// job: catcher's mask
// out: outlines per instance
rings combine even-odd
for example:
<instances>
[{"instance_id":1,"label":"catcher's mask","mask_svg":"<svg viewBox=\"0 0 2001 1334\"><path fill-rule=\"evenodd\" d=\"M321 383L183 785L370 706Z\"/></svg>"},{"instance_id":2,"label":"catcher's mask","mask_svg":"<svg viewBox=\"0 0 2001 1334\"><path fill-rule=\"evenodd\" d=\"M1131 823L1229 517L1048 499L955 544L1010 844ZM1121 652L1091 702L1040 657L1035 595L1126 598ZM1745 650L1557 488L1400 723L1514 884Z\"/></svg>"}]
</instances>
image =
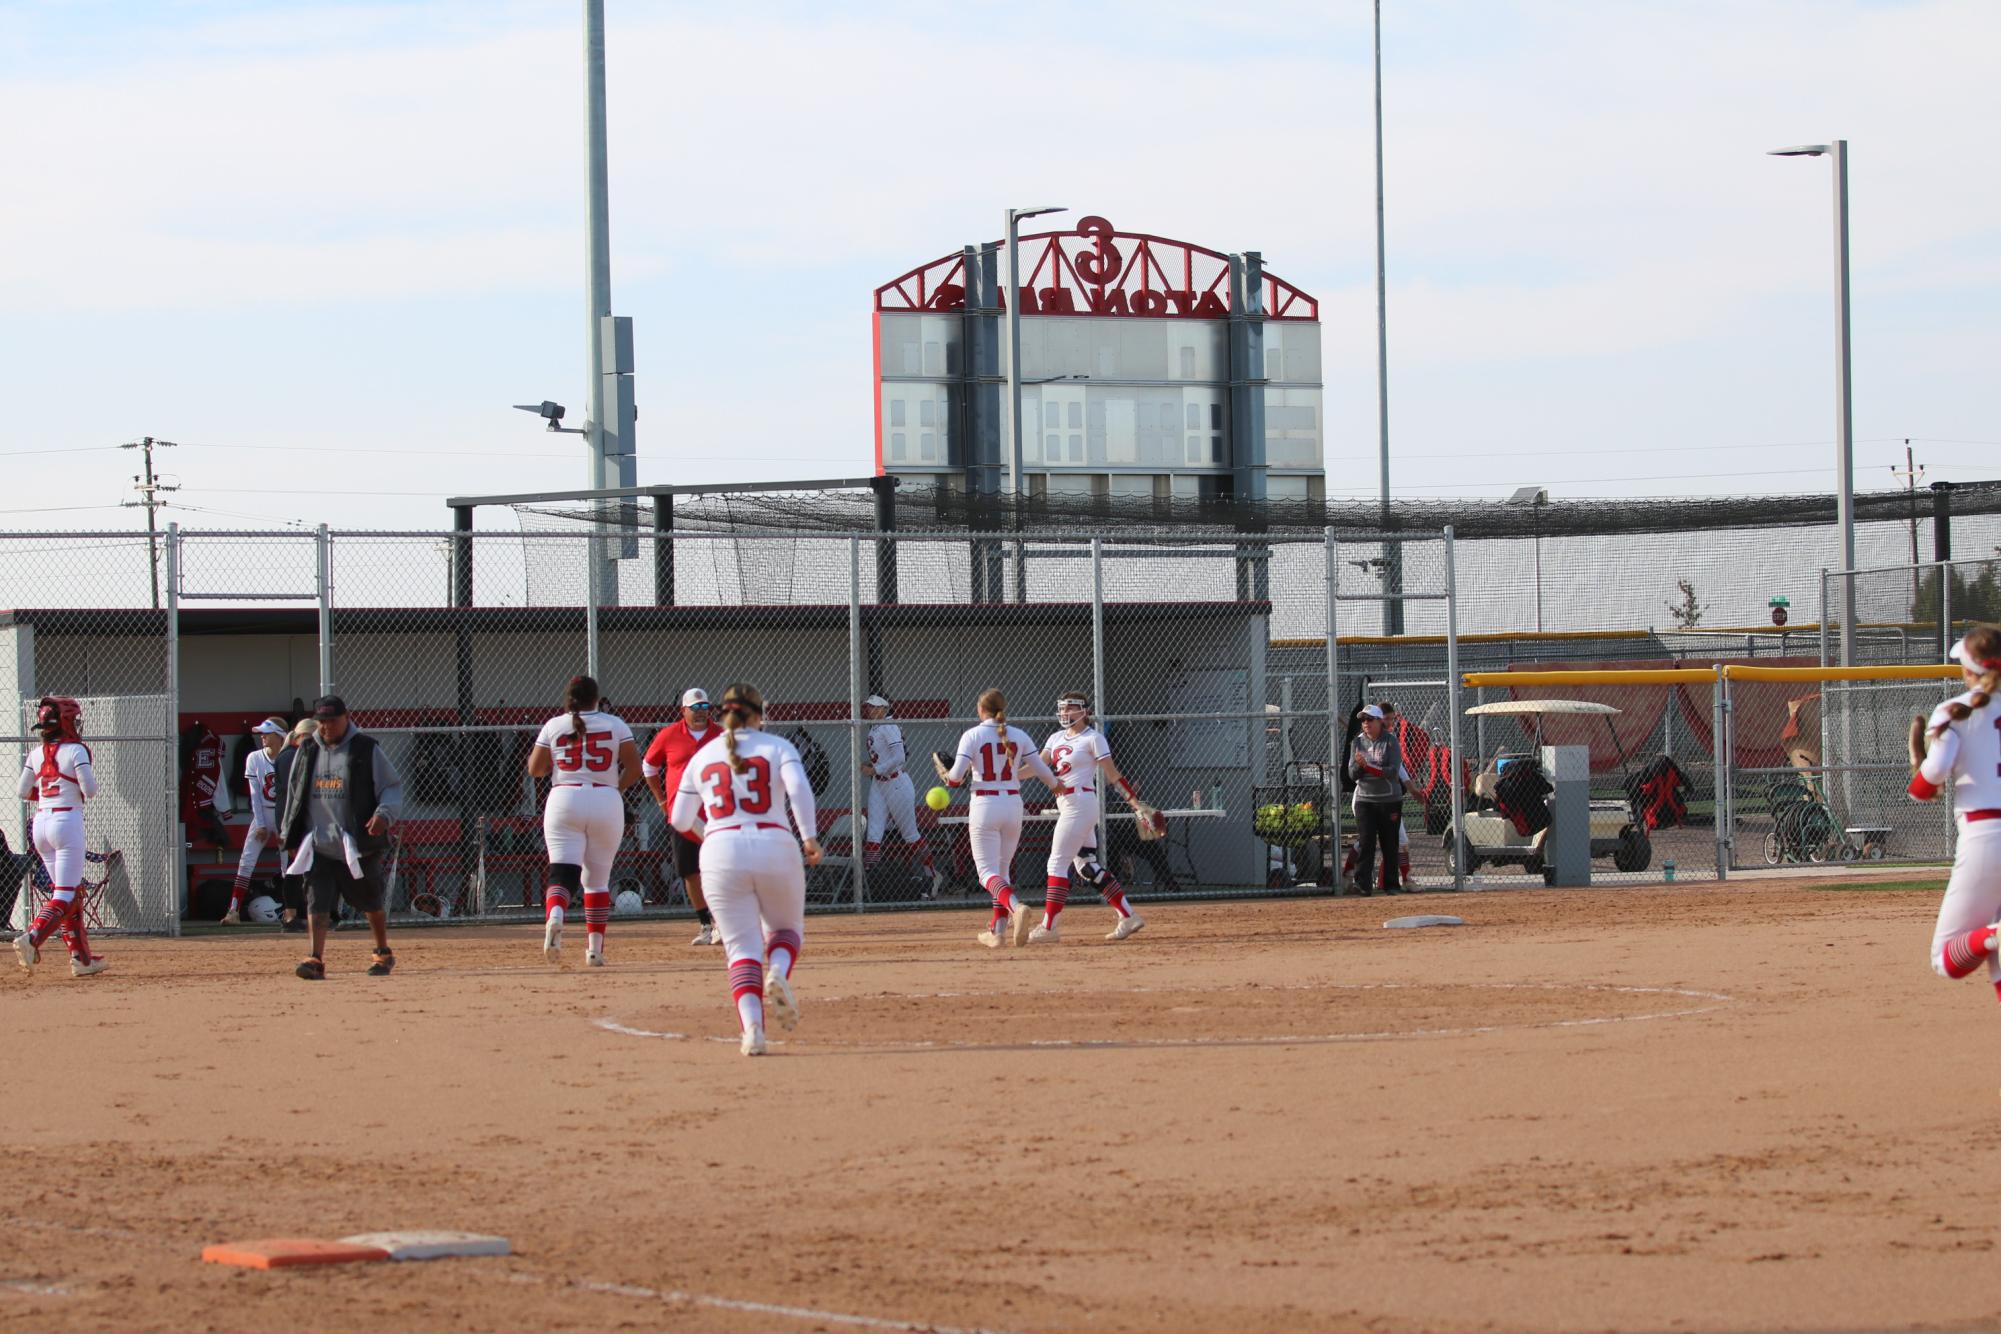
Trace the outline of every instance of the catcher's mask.
<instances>
[{"instance_id":1,"label":"catcher's mask","mask_svg":"<svg viewBox=\"0 0 2001 1334\"><path fill-rule=\"evenodd\" d=\"M36 729L47 740L80 740L81 707L73 697L46 695L39 700Z\"/></svg>"},{"instance_id":2,"label":"catcher's mask","mask_svg":"<svg viewBox=\"0 0 2001 1334\"><path fill-rule=\"evenodd\" d=\"M1089 705L1087 700L1079 694L1068 694L1059 698L1056 705L1056 713L1059 720L1067 727L1089 717Z\"/></svg>"}]
</instances>

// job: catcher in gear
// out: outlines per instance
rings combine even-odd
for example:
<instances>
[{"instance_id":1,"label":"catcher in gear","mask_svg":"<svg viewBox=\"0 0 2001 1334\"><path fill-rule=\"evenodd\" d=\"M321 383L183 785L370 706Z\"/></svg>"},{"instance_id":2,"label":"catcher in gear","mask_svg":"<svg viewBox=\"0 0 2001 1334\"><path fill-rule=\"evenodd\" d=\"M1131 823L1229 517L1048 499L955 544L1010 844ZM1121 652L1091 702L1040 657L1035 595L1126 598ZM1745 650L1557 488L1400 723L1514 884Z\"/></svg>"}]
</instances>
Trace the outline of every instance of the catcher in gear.
<instances>
[{"instance_id":1,"label":"catcher in gear","mask_svg":"<svg viewBox=\"0 0 2001 1334\"><path fill-rule=\"evenodd\" d=\"M1043 744L1041 755L1057 778L1058 817L1048 861L1043 923L1029 931L1028 943L1056 943L1059 939L1058 919L1066 904L1073 876L1081 876L1095 886L1118 916L1108 939L1121 940L1143 928L1145 921L1133 911L1118 881L1098 864L1095 855L1101 808L1098 786L1100 776L1121 791L1134 810L1138 837L1149 842L1165 834L1165 819L1158 810L1141 800L1134 785L1117 768L1106 736L1092 724L1088 697L1076 690L1060 695L1055 709L1062 727Z\"/></svg>"}]
</instances>

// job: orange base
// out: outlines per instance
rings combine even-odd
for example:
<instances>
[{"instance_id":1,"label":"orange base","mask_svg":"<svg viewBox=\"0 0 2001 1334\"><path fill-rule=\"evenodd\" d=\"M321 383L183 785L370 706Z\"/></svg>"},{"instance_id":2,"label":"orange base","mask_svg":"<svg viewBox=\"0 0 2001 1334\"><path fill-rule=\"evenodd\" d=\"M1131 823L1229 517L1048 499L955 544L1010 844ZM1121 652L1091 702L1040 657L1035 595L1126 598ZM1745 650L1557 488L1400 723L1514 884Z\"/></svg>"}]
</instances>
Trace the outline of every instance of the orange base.
<instances>
[{"instance_id":1,"label":"orange base","mask_svg":"<svg viewBox=\"0 0 2001 1334\"><path fill-rule=\"evenodd\" d=\"M202 1253L202 1261L267 1270L282 1267L385 1261L390 1258L389 1252L379 1247L305 1239L279 1238L210 1245Z\"/></svg>"}]
</instances>

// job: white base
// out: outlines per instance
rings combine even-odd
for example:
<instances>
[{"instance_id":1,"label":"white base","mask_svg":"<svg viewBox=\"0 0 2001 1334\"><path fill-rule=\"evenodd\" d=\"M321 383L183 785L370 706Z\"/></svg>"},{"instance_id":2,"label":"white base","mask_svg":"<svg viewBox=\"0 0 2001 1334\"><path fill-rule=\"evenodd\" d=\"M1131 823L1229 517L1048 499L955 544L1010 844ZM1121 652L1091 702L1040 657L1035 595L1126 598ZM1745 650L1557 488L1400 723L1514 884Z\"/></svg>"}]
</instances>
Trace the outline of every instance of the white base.
<instances>
[{"instance_id":1,"label":"white base","mask_svg":"<svg viewBox=\"0 0 2001 1334\"><path fill-rule=\"evenodd\" d=\"M454 1257L485 1256L505 1256L511 1254L510 1243L503 1237L449 1230L409 1230L361 1234L341 1239L344 1244L378 1247L388 1252L393 1261L410 1261Z\"/></svg>"}]
</instances>

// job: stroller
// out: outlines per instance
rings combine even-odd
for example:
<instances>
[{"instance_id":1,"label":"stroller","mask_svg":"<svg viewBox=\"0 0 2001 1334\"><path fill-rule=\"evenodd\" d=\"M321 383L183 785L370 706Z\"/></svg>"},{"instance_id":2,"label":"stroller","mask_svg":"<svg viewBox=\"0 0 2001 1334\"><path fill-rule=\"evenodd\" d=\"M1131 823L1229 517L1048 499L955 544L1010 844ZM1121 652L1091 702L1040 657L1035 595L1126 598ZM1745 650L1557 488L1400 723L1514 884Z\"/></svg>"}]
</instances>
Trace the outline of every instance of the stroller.
<instances>
[{"instance_id":1,"label":"stroller","mask_svg":"<svg viewBox=\"0 0 2001 1334\"><path fill-rule=\"evenodd\" d=\"M1824 862L1849 859L1851 845L1811 778L1805 775L1785 775L1774 779L1768 787L1767 798L1773 824L1764 841L1765 861L1771 865Z\"/></svg>"}]
</instances>

